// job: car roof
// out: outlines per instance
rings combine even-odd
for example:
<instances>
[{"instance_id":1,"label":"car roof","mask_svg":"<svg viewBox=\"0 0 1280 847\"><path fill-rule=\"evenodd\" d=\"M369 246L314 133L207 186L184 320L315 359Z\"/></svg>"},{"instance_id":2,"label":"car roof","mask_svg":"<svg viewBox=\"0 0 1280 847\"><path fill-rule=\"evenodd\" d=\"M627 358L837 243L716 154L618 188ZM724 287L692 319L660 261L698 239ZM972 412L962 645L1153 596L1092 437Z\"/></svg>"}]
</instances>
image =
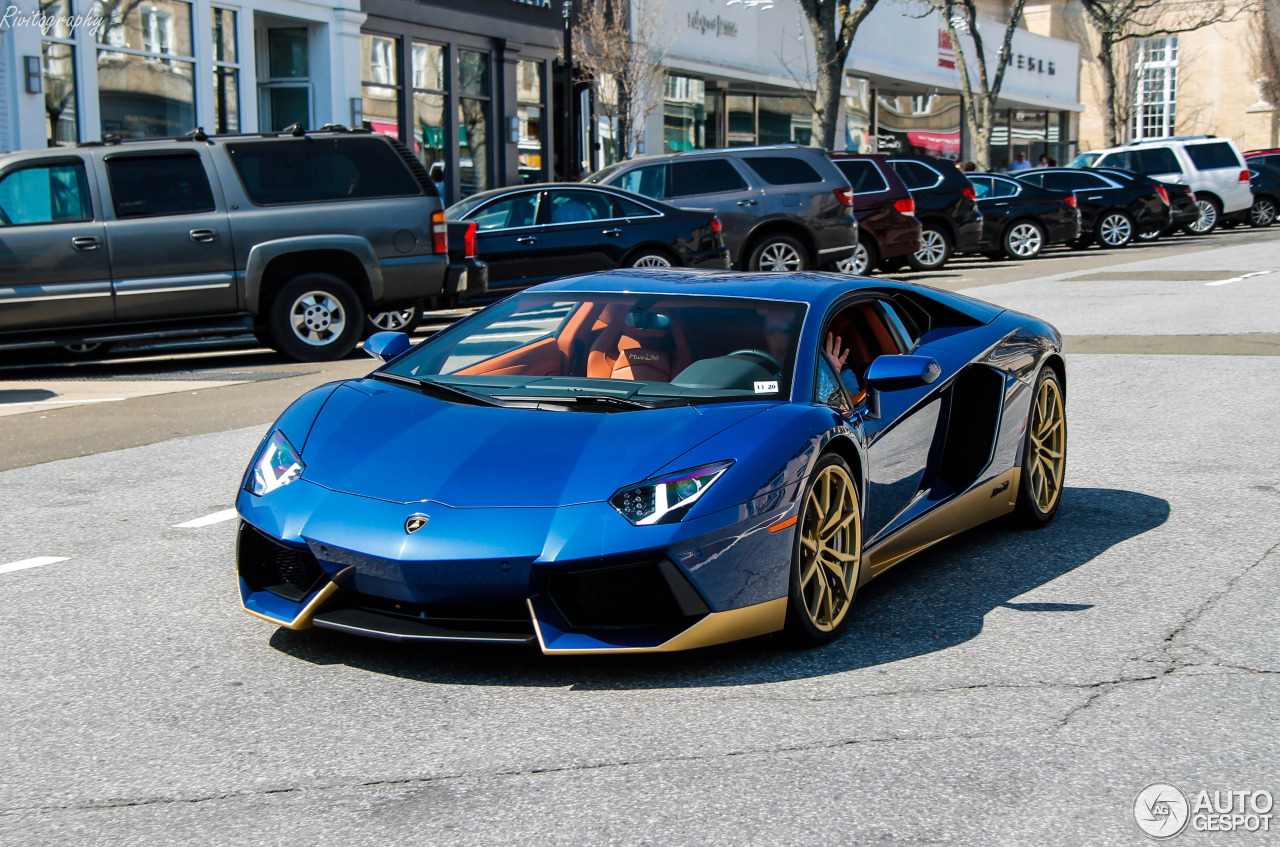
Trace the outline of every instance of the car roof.
<instances>
[{"instance_id":1,"label":"car roof","mask_svg":"<svg viewBox=\"0 0 1280 847\"><path fill-rule=\"evenodd\" d=\"M556 188L589 190L617 195L627 198L637 197L647 203L665 205L660 201L656 201L610 185L595 183L573 182L547 182L543 183L528 183L497 188L475 193L467 196L462 200L479 201L507 194L533 190L544 190Z\"/></svg>"}]
</instances>

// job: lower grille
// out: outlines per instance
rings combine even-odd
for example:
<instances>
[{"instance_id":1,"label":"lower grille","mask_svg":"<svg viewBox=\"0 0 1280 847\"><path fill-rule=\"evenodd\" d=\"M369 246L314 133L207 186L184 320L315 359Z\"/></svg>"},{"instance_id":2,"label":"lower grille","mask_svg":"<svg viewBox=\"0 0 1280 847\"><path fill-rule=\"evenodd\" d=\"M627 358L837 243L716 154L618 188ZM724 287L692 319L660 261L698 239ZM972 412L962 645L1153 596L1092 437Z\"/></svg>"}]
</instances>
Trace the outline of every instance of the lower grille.
<instances>
[{"instance_id":1,"label":"lower grille","mask_svg":"<svg viewBox=\"0 0 1280 847\"><path fill-rule=\"evenodd\" d=\"M691 616L705 614L709 610L673 564L664 560L594 570L552 574L548 576L547 593L567 622L575 628L639 627L677 623Z\"/></svg>"},{"instance_id":2,"label":"lower grille","mask_svg":"<svg viewBox=\"0 0 1280 847\"><path fill-rule=\"evenodd\" d=\"M245 522L241 522L237 539L237 562L239 575L251 589L267 591L294 602L299 602L323 585L326 580L325 573L308 549L291 547L260 532Z\"/></svg>"}]
</instances>

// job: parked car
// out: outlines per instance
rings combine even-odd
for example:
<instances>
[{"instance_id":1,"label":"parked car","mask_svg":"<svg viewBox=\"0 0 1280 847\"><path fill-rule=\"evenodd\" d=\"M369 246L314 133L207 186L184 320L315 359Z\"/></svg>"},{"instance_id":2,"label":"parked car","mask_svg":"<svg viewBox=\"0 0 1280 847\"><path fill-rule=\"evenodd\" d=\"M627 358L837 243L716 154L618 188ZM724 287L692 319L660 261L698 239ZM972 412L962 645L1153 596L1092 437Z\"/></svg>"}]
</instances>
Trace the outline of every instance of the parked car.
<instances>
[{"instance_id":1,"label":"parked car","mask_svg":"<svg viewBox=\"0 0 1280 847\"><path fill-rule=\"evenodd\" d=\"M888 159L889 164L902 179L915 201L916 215L922 226L921 247L914 255L907 257L908 264L916 271L933 271L942 268L954 252L967 253L978 251L983 235L983 216L978 208L976 190L966 177L952 161L935 157L894 155Z\"/></svg>"},{"instance_id":2,"label":"parked car","mask_svg":"<svg viewBox=\"0 0 1280 847\"><path fill-rule=\"evenodd\" d=\"M445 289L440 295L394 310L372 314L368 318L367 332L390 331L411 332L418 326L429 309L452 309L466 301L483 297L487 294L488 271L485 263L477 258L477 226L474 221L447 221L449 242L449 276Z\"/></svg>"},{"instance_id":3,"label":"parked car","mask_svg":"<svg viewBox=\"0 0 1280 847\"><path fill-rule=\"evenodd\" d=\"M1146 177L1112 169L1092 170L1069 168L1043 168L1010 174L1013 178L1048 190L1074 195L1080 215L1081 235L1069 245L1081 250L1095 242L1105 248L1118 248L1126 246L1140 233L1159 233L1171 224L1169 193L1164 184Z\"/></svg>"},{"instance_id":4,"label":"parked car","mask_svg":"<svg viewBox=\"0 0 1280 847\"><path fill-rule=\"evenodd\" d=\"M711 210L682 209L610 187L564 182L511 187L478 193L447 209L448 217L477 224L478 255L487 265L490 290L526 286L565 276L624 267L682 267L727 269L728 259L717 214Z\"/></svg>"},{"instance_id":5,"label":"parked car","mask_svg":"<svg viewBox=\"0 0 1280 847\"><path fill-rule=\"evenodd\" d=\"M1132 142L1124 146L1097 151L1101 155L1093 162L1092 167L1116 167L1166 182L1177 182L1190 186L1195 194L1200 217L1184 229L1190 234L1207 234L1217 226L1222 214L1246 210L1252 205L1252 195L1249 189L1249 176L1240 153L1233 140L1211 136L1191 136Z\"/></svg>"},{"instance_id":6,"label":"parked car","mask_svg":"<svg viewBox=\"0 0 1280 847\"><path fill-rule=\"evenodd\" d=\"M885 155L830 153L831 158L852 186L854 194L854 210L859 230L859 246L853 257L838 263L838 271L860 275L870 273L878 266L893 269L899 268L905 259L921 249L921 224L915 217L915 202L902 180L888 163Z\"/></svg>"},{"instance_id":7,"label":"parked car","mask_svg":"<svg viewBox=\"0 0 1280 847\"><path fill-rule=\"evenodd\" d=\"M589 176L585 182L608 185L683 207L711 208L719 217L733 268L746 270L795 271L817 268L834 269L839 261L852 257L859 242L851 186L821 149L791 145L694 151L636 159L610 166Z\"/></svg>"},{"instance_id":8,"label":"parked car","mask_svg":"<svg viewBox=\"0 0 1280 847\"><path fill-rule=\"evenodd\" d=\"M1280 167L1280 149L1265 149L1261 150L1253 150L1245 153L1246 165L1253 161L1259 161L1263 164L1275 167Z\"/></svg>"},{"instance_id":9,"label":"parked car","mask_svg":"<svg viewBox=\"0 0 1280 847\"><path fill-rule=\"evenodd\" d=\"M976 190L979 207L984 217L983 236L976 250L992 258L1035 259L1047 245L1070 242L1080 235L1080 216L1074 195L1051 191L1001 175L971 172L967 177Z\"/></svg>"},{"instance_id":10,"label":"parked car","mask_svg":"<svg viewBox=\"0 0 1280 847\"><path fill-rule=\"evenodd\" d=\"M0 349L100 344L126 340L255 333L266 343L298 361L328 360L346 355L363 335L366 314L403 307L445 291L449 268L443 207L425 171L409 151L383 135L341 130L304 133L207 136L199 132L177 139L101 143L0 155Z\"/></svg>"},{"instance_id":11,"label":"parked car","mask_svg":"<svg viewBox=\"0 0 1280 847\"><path fill-rule=\"evenodd\" d=\"M1259 157L1246 159L1250 170L1251 178L1250 183L1254 201L1248 212L1237 212L1223 217L1223 226L1234 226L1244 222L1254 227L1266 227L1275 222L1280 211L1280 166L1275 167L1264 164L1265 160Z\"/></svg>"}]
</instances>

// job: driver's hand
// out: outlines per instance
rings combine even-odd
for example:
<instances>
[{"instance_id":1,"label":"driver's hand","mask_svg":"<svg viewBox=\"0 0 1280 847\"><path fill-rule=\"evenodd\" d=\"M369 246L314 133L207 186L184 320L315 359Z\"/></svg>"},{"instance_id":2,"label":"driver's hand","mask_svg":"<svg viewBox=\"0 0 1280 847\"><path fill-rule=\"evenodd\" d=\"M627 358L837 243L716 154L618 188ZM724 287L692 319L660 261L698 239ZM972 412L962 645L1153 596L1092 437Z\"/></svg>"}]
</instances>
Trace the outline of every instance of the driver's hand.
<instances>
[{"instance_id":1,"label":"driver's hand","mask_svg":"<svg viewBox=\"0 0 1280 847\"><path fill-rule=\"evenodd\" d=\"M824 351L830 361L837 372L842 370L849 354L849 350L843 347L842 340L836 337L833 333L829 332L826 337L826 341L824 347Z\"/></svg>"}]
</instances>

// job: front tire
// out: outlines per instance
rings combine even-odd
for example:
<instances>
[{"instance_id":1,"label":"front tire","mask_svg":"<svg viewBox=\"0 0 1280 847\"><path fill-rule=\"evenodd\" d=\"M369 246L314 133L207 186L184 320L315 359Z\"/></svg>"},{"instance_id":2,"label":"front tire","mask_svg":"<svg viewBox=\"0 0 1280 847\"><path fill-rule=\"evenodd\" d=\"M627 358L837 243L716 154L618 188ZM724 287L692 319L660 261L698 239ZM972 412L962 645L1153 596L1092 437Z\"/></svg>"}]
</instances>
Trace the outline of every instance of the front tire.
<instances>
[{"instance_id":1,"label":"front tire","mask_svg":"<svg viewBox=\"0 0 1280 847\"><path fill-rule=\"evenodd\" d=\"M272 300L269 309L268 326L273 347L296 361L332 361L347 355L355 347L364 326L365 314L361 302L349 285L333 275L318 272L301 274L284 285Z\"/></svg>"},{"instance_id":2,"label":"front tire","mask_svg":"<svg viewBox=\"0 0 1280 847\"><path fill-rule=\"evenodd\" d=\"M1097 240L1104 249L1116 249L1125 247L1133 240L1135 227L1132 219L1127 213L1114 211L1106 214L1099 220L1096 226L1096 232Z\"/></svg>"},{"instance_id":3,"label":"front tire","mask_svg":"<svg viewBox=\"0 0 1280 847\"><path fill-rule=\"evenodd\" d=\"M1219 224L1221 217L1221 209L1216 200L1210 197L1201 197L1197 196L1196 202L1200 217L1195 221L1184 226L1183 230L1188 234L1195 235L1203 235L1211 233Z\"/></svg>"},{"instance_id":4,"label":"front tire","mask_svg":"<svg viewBox=\"0 0 1280 847\"><path fill-rule=\"evenodd\" d=\"M807 250L799 240L791 236L778 234L764 237L753 247L746 266L752 271L773 271L794 272L807 270L810 265Z\"/></svg>"},{"instance_id":5,"label":"front tire","mask_svg":"<svg viewBox=\"0 0 1280 847\"><path fill-rule=\"evenodd\" d=\"M626 266L634 268L671 268L676 264L667 254L656 250L644 250L628 260Z\"/></svg>"},{"instance_id":6,"label":"front tire","mask_svg":"<svg viewBox=\"0 0 1280 847\"><path fill-rule=\"evenodd\" d=\"M953 249L949 238L946 233L931 226L927 226L921 232L921 247L917 252L908 257L907 262L915 271L934 271L942 269L950 258Z\"/></svg>"},{"instance_id":7,"label":"front tire","mask_svg":"<svg viewBox=\"0 0 1280 847\"><path fill-rule=\"evenodd\" d=\"M1005 252L1009 257L1021 260L1031 260L1037 258L1043 250L1045 245L1045 234L1043 228L1037 223L1027 218L1013 223L1006 231L1003 240L1003 245Z\"/></svg>"},{"instance_id":8,"label":"front tire","mask_svg":"<svg viewBox=\"0 0 1280 847\"><path fill-rule=\"evenodd\" d=\"M1274 199L1265 196L1255 199L1249 213L1249 219L1251 227L1260 228L1271 226L1280 214L1280 207Z\"/></svg>"},{"instance_id":9,"label":"front tire","mask_svg":"<svg viewBox=\"0 0 1280 847\"><path fill-rule=\"evenodd\" d=\"M411 306L405 309L383 312L371 315L367 319L366 332L370 334L383 331L391 331L409 333L416 327L422 316L421 311L417 306Z\"/></svg>"},{"instance_id":10,"label":"front tire","mask_svg":"<svg viewBox=\"0 0 1280 847\"><path fill-rule=\"evenodd\" d=\"M801 503L796 526L791 567L786 629L791 638L799 643L811 645L828 642L838 636L854 600L861 571L862 553L862 524L857 489L848 465L840 456L830 453L820 458L811 476Z\"/></svg>"},{"instance_id":11,"label":"front tire","mask_svg":"<svg viewBox=\"0 0 1280 847\"><path fill-rule=\"evenodd\" d=\"M1065 397L1057 371L1047 366L1042 369L1037 378L1029 414L1015 514L1020 523L1033 527L1043 526L1052 520L1060 504L1066 463L1067 437L1065 410Z\"/></svg>"}]
</instances>

